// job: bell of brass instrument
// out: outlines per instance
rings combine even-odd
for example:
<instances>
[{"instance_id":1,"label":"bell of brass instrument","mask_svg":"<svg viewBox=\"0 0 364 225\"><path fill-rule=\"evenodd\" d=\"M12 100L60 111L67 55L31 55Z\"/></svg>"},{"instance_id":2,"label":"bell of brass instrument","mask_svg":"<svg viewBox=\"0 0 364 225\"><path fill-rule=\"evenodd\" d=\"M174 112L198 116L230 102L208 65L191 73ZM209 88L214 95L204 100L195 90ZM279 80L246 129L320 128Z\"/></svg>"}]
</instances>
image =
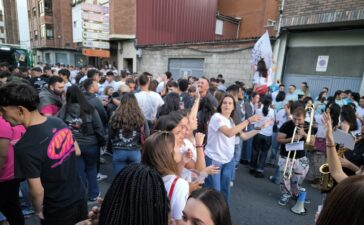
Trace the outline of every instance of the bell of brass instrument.
<instances>
[{"instance_id":1,"label":"bell of brass instrument","mask_svg":"<svg viewBox=\"0 0 364 225\"><path fill-rule=\"evenodd\" d=\"M326 164L322 164L319 169L320 173L320 185L321 191L326 192L330 191L335 185L335 181L331 175L330 172L328 163L324 163ZM337 153L339 157L342 157L347 150L348 152L348 149L343 147L340 147Z\"/></svg>"}]
</instances>

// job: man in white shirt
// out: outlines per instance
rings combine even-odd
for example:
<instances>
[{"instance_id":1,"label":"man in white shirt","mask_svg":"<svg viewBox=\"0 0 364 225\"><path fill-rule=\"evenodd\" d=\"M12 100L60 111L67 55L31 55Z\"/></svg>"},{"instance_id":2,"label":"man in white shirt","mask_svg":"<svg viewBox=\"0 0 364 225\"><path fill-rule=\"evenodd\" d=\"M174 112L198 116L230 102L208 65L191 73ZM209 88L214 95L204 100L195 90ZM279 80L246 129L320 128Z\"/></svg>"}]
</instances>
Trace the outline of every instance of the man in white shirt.
<instances>
[{"instance_id":1,"label":"man in white shirt","mask_svg":"<svg viewBox=\"0 0 364 225\"><path fill-rule=\"evenodd\" d=\"M120 85L119 83L118 85L118 83L114 81L114 73L112 71L108 71L106 74L106 80L103 85L103 89L104 89L109 86L111 86L114 90L115 91L119 89Z\"/></svg>"},{"instance_id":2,"label":"man in white shirt","mask_svg":"<svg viewBox=\"0 0 364 225\"><path fill-rule=\"evenodd\" d=\"M155 121L158 107L159 107L164 104L164 102L162 98L158 93L151 91L149 91L149 88L150 80L146 74L141 74L138 80L140 87L140 92L136 93L135 95L137 99L139 105L143 113L146 120L147 120L150 127L151 128Z\"/></svg>"},{"instance_id":3,"label":"man in white shirt","mask_svg":"<svg viewBox=\"0 0 364 225\"><path fill-rule=\"evenodd\" d=\"M362 123L363 125L364 119L364 96L363 96L360 98L359 105L356 109L357 113L357 115L359 119Z\"/></svg>"},{"instance_id":4,"label":"man in white shirt","mask_svg":"<svg viewBox=\"0 0 364 225\"><path fill-rule=\"evenodd\" d=\"M291 101L289 100L296 101L298 100L298 96L296 92L296 86L294 85L290 85L288 89L288 92L286 96L285 101Z\"/></svg>"},{"instance_id":5,"label":"man in white shirt","mask_svg":"<svg viewBox=\"0 0 364 225\"><path fill-rule=\"evenodd\" d=\"M162 80L158 85L156 91L158 93L162 95L163 96L165 96L167 93L167 86L169 82L172 78L172 74L171 73L167 71L168 72L165 72L162 76Z\"/></svg>"}]
</instances>

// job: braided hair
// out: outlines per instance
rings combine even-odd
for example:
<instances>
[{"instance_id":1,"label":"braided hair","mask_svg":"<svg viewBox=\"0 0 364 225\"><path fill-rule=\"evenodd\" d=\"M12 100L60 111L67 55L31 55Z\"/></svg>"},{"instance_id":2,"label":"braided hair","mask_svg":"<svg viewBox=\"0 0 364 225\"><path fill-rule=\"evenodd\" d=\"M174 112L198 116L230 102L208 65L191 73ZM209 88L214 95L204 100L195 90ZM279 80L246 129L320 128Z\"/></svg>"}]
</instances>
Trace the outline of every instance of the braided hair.
<instances>
[{"instance_id":1,"label":"braided hair","mask_svg":"<svg viewBox=\"0 0 364 225\"><path fill-rule=\"evenodd\" d=\"M167 196L163 181L157 171L145 165L139 165L131 165L125 168L116 176L107 192L100 211L99 225L137 225L168 225L168 215L169 209Z\"/></svg>"}]
</instances>

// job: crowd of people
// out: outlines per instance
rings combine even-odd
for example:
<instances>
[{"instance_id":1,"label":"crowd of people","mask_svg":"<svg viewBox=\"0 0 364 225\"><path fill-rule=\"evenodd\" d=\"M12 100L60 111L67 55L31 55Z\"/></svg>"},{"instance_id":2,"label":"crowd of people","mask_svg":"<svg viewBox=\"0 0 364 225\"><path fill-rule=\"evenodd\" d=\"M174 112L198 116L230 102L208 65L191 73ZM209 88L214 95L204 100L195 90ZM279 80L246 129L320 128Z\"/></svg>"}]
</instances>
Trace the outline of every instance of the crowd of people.
<instances>
[{"instance_id":1,"label":"crowd of people","mask_svg":"<svg viewBox=\"0 0 364 225\"><path fill-rule=\"evenodd\" d=\"M364 184L361 167L364 163L361 134L364 127L364 97L349 90L343 91L338 90L331 96L328 88L324 87L318 96L311 96L308 84L303 81L299 90L294 84L287 88L278 82L268 87L259 86L260 80L266 80L268 75L264 65L260 65L251 88L239 81L227 86L221 74L214 78L192 76L176 80L169 71L158 78L147 72L137 75L105 68L101 70L91 67L74 68L70 66L41 64L31 69L11 67L3 62L0 67L0 211L11 225L25 224L23 215L35 214L40 218L41 224L163 224L193 224L226 225L232 224L229 211L231 188L234 184L236 170L241 163L247 165L250 174L258 178L266 177L265 167L269 165L276 168L274 176L268 177L271 182L279 184L281 195L278 204L284 206L292 199L296 200L301 192L306 190L301 186L307 178L315 188L320 186L320 165L328 161L331 174L338 184L328 196L316 224L338 224L340 214L349 215L348 198L356 198L352 221L350 225L359 224L362 220L363 196L360 192ZM339 129L357 138L354 150L346 152L344 157L337 157L333 129ZM100 173L100 166L104 161L102 154L111 154L113 169L112 174L113 182L106 194L100 192L98 182L107 176ZM287 143L310 140L304 149L293 154L286 150ZM87 203L95 203L102 199L101 207L88 212ZM287 166L292 169L290 177L285 175ZM339 204L342 211L338 213L333 204Z\"/></svg>"}]
</instances>

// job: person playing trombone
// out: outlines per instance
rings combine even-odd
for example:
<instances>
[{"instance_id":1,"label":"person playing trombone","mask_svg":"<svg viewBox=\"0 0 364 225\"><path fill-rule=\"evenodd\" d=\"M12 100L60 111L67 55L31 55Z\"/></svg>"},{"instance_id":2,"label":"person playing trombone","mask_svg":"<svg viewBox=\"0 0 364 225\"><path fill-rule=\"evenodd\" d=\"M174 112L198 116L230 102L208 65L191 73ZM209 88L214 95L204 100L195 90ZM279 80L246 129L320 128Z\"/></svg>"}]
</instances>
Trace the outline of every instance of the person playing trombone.
<instances>
[{"instance_id":1,"label":"person playing trombone","mask_svg":"<svg viewBox=\"0 0 364 225\"><path fill-rule=\"evenodd\" d=\"M283 124L279 130L277 138L277 142L281 145L280 153L280 157L278 163L279 168L281 175L280 190L281 188L281 197L278 204L284 206L289 202L290 198L297 198L300 191L300 187L309 169L309 161L306 155L306 150L291 151L293 152L286 151L286 144L295 142L304 141L309 136L308 132L310 124L307 122L305 122L306 112L305 108L299 105L293 112L292 116L292 120L289 120ZM310 138L308 139L314 140L314 138Z\"/></svg>"}]
</instances>

